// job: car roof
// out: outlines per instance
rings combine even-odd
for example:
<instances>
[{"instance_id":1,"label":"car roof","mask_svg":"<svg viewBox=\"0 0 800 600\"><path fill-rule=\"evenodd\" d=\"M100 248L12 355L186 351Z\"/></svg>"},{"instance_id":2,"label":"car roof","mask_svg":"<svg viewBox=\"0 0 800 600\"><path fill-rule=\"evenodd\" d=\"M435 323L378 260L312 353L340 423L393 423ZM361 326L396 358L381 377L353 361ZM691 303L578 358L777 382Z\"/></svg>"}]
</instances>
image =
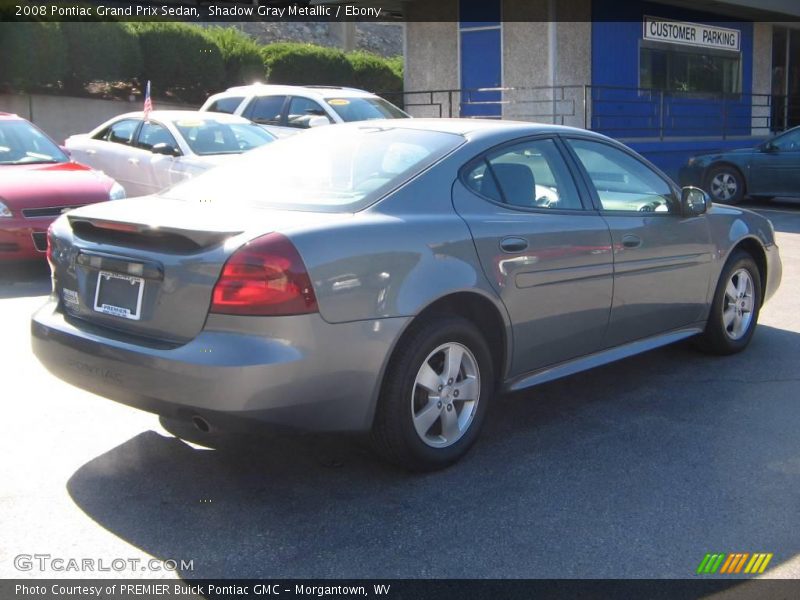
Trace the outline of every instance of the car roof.
<instances>
[{"instance_id":1,"label":"car roof","mask_svg":"<svg viewBox=\"0 0 800 600\"><path fill-rule=\"evenodd\" d=\"M551 124L509 120L469 118L415 118L413 119L392 119L360 121L337 125L337 127L386 127L416 129L449 133L465 136L482 132L495 132L502 131L519 133L521 135L534 135L538 133L582 133L600 137L604 136L578 128Z\"/></svg>"},{"instance_id":2,"label":"car roof","mask_svg":"<svg viewBox=\"0 0 800 600\"><path fill-rule=\"evenodd\" d=\"M225 113L219 113L203 111L187 110L154 110L150 112L150 118L154 120L172 122L182 120L188 120L195 119L204 121L209 120L232 123L251 123L248 119L238 116ZM128 118L143 118L144 114L143 111L135 111L116 116L113 120Z\"/></svg>"},{"instance_id":3,"label":"car roof","mask_svg":"<svg viewBox=\"0 0 800 600\"><path fill-rule=\"evenodd\" d=\"M289 85L256 83L251 85L243 86L236 86L214 95L213 97L224 97L240 95L288 94L302 94L314 97L326 98L343 97L353 98L364 97L375 97L375 94L357 88L333 86L297 86Z\"/></svg>"}]
</instances>

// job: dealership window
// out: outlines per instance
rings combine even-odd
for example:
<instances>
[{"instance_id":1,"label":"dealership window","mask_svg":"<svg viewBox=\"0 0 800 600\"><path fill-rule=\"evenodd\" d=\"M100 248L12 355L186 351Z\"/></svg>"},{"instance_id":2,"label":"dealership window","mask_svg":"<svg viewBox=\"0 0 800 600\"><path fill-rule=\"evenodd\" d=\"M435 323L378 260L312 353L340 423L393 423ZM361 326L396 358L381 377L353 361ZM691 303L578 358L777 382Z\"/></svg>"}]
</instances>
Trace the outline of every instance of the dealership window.
<instances>
[{"instance_id":1,"label":"dealership window","mask_svg":"<svg viewBox=\"0 0 800 600\"><path fill-rule=\"evenodd\" d=\"M739 94L742 90L740 53L716 52L712 50L683 48L677 49L670 45L643 45L640 49L640 88L657 89L666 91L705 94Z\"/></svg>"}]
</instances>

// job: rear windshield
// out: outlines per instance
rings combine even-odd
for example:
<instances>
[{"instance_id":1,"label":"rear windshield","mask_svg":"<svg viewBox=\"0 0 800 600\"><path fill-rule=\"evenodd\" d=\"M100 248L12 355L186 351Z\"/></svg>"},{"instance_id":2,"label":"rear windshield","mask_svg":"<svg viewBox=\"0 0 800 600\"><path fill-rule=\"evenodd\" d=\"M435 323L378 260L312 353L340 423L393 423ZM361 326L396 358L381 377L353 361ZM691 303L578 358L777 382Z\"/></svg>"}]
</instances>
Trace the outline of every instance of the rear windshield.
<instances>
[{"instance_id":1,"label":"rear windshield","mask_svg":"<svg viewBox=\"0 0 800 600\"><path fill-rule=\"evenodd\" d=\"M229 165L221 166L178 185L166 192L164 196L181 200L223 204L227 206L274 207L283 209L329 212L354 212L367 206L446 155L464 142L464 137L454 134L420 130L366 125L361 127L332 126L311 130L248 153Z\"/></svg>"},{"instance_id":2,"label":"rear windshield","mask_svg":"<svg viewBox=\"0 0 800 600\"><path fill-rule=\"evenodd\" d=\"M365 97L361 98L327 98L326 102L345 122L349 122L380 119L409 118L409 115L384 99L377 97Z\"/></svg>"},{"instance_id":3,"label":"rear windshield","mask_svg":"<svg viewBox=\"0 0 800 600\"><path fill-rule=\"evenodd\" d=\"M37 128L26 121L20 120L1 120L0 125L0 165L30 164L45 163L62 163L70 161L62 150Z\"/></svg>"}]
</instances>

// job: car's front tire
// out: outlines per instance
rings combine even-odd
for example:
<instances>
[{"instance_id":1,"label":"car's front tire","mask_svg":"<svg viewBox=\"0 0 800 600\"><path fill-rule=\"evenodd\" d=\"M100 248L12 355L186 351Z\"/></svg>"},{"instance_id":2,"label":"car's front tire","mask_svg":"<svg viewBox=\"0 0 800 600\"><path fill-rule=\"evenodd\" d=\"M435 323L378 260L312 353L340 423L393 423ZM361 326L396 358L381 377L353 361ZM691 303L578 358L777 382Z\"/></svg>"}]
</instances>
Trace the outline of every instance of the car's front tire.
<instances>
[{"instance_id":1,"label":"car's front tire","mask_svg":"<svg viewBox=\"0 0 800 600\"><path fill-rule=\"evenodd\" d=\"M744 199L745 193L745 182L740 172L735 167L727 165L721 165L711 169L706 179L706 189L713 201L724 204L733 205L740 203Z\"/></svg>"},{"instance_id":2,"label":"car's front tire","mask_svg":"<svg viewBox=\"0 0 800 600\"><path fill-rule=\"evenodd\" d=\"M416 323L400 342L392 357L385 376L373 427L373 439L378 450L386 459L410 470L427 471L444 468L461 458L475 442L481 429L494 388L494 375L490 350L483 336L474 324L462 317L439 317L425 319Z\"/></svg>"},{"instance_id":3,"label":"car's front tire","mask_svg":"<svg viewBox=\"0 0 800 600\"><path fill-rule=\"evenodd\" d=\"M752 256L743 250L736 250L729 258L718 282L705 330L696 340L698 346L703 350L713 354L728 355L742 351L749 343L754 333L759 315L762 295L762 285L759 270Z\"/></svg>"}]
</instances>

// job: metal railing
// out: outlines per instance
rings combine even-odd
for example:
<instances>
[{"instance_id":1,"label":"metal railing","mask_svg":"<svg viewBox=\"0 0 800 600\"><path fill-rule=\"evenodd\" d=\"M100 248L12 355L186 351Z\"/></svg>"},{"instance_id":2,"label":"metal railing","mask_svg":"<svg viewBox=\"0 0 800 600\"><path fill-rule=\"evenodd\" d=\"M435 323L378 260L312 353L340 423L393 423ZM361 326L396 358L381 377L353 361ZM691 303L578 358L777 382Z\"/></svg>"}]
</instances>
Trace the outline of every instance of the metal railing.
<instances>
[{"instance_id":1,"label":"metal railing","mask_svg":"<svg viewBox=\"0 0 800 600\"><path fill-rule=\"evenodd\" d=\"M800 124L800 96L784 96L764 94L715 94L682 92L643 88L587 85L513 87L469 89L443 89L381 94L388 99L404 107L411 115L419 117L476 117L513 119L575 126L595 130L620 139L661 139L688 137L706 137L723 138L745 136L764 136Z\"/></svg>"}]
</instances>

